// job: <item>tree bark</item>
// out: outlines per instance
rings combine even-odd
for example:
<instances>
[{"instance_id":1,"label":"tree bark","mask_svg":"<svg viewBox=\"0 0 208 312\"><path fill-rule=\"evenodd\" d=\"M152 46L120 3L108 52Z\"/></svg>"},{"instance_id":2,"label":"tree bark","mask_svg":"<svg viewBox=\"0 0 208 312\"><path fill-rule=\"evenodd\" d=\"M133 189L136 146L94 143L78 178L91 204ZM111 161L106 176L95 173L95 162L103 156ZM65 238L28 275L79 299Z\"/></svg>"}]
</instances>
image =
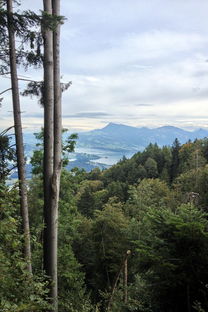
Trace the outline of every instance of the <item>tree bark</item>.
<instances>
[{"instance_id":1,"label":"tree bark","mask_svg":"<svg viewBox=\"0 0 208 312\"><path fill-rule=\"evenodd\" d=\"M27 268L30 273L32 273L31 256L30 231L29 223L28 208L27 191L25 173L25 165L24 150L22 128L21 115L19 94L18 79L17 73L15 45L15 37L14 33L12 17L13 11L12 4L12 0L7 0L8 22L9 46L11 77L12 96L14 121L15 133L16 144L17 162L19 183L20 201L20 205L22 220L24 236L24 254L27 264Z\"/></svg>"},{"instance_id":2,"label":"tree bark","mask_svg":"<svg viewBox=\"0 0 208 312\"><path fill-rule=\"evenodd\" d=\"M124 303L126 304L128 300L128 292L127 288L128 282L128 260L126 257L124 264L123 284L124 298Z\"/></svg>"},{"instance_id":3,"label":"tree bark","mask_svg":"<svg viewBox=\"0 0 208 312\"><path fill-rule=\"evenodd\" d=\"M50 290L50 294L53 311L58 312L58 280L57 275L58 231L58 207L60 183L61 165L62 136L61 99L60 76L60 25L58 25L54 31L53 31L48 28L44 29L44 113L44 193L44 218L45 222L44 241L44 267L46 274L51 278ZM60 13L60 0L44 0L44 10L47 14L51 14L57 17Z\"/></svg>"},{"instance_id":4,"label":"tree bark","mask_svg":"<svg viewBox=\"0 0 208 312\"><path fill-rule=\"evenodd\" d=\"M57 264L58 242L58 212L59 196L60 186L61 166L62 144L62 117L61 96L60 73L60 25L59 23L53 33L53 60L54 70L53 74L54 82L54 155L53 172L52 203L53 235L53 262L54 270L53 289L54 295L58 299L58 290ZM52 12L54 16L60 16L60 0L52 0ZM56 311L58 311L58 301L56 299Z\"/></svg>"},{"instance_id":5,"label":"tree bark","mask_svg":"<svg viewBox=\"0 0 208 312\"><path fill-rule=\"evenodd\" d=\"M43 263L45 272L47 276L51 278L50 287L50 295L52 302L53 306L56 306L56 301L57 295L54 290L54 276L56 275L56 271L54 271L54 261L53 240L54 242L53 223L54 223L51 204L52 192L53 166L53 141L54 113L53 109L54 105L54 97L53 92L54 88L53 75L53 33L51 29L46 24L43 29L44 49L44 91L43 95L44 107L44 172L44 233L43 259ZM44 12L47 14L52 14L52 4L51 0L43 0Z\"/></svg>"}]
</instances>

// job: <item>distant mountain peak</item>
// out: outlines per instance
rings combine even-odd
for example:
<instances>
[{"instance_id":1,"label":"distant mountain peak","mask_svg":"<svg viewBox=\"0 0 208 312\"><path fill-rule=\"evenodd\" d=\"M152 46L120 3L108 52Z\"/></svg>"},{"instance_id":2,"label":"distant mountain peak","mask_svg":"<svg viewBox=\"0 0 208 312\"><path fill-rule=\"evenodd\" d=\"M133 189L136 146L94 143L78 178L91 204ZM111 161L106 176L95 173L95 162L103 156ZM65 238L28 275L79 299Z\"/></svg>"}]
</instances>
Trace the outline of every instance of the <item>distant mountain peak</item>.
<instances>
[{"instance_id":1,"label":"distant mountain peak","mask_svg":"<svg viewBox=\"0 0 208 312\"><path fill-rule=\"evenodd\" d=\"M112 123L114 122L109 122L103 129L110 127L112 127L117 126L122 124Z\"/></svg>"},{"instance_id":2,"label":"distant mountain peak","mask_svg":"<svg viewBox=\"0 0 208 312\"><path fill-rule=\"evenodd\" d=\"M103 131L107 130L111 130L125 128L134 128L136 127L132 127L127 125L116 123L111 122L109 123L103 128L99 130L105 130Z\"/></svg>"},{"instance_id":3,"label":"distant mountain peak","mask_svg":"<svg viewBox=\"0 0 208 312\"><path fill-rule=\"evenodd\" d=\"M181 130L183 129L174 126L169 125L163 126L162 126L155 129L159 129L172 130Z\"/></svg>"}]
</instances>

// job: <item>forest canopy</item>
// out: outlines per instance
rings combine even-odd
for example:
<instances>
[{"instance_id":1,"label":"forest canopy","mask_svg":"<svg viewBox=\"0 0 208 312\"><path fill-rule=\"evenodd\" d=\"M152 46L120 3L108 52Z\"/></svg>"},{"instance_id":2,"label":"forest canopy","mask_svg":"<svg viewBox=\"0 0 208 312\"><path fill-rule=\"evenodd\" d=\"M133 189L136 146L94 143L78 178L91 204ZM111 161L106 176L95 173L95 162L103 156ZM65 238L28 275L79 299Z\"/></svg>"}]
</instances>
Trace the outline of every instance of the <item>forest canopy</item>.
<instances>
[{"instance_id":1,"label":"forest canopy","mask_svg":"<svg viewBox=\"0 0 208 312\"><path fill-rule=\"evenodd\" d=\"M181 145L176 139L171 147L159 147L155 144L151 144L142 152L138 152L130 159L123 159L117 164L106 170L95 169L88 173L75 167L72 171L62 170L60 195L58 267L59 289L59 311L102 311L106 309L110 311L148 311L152 312L173 311L204 311L208 310L207 289L208 238L207 203L208 165L208 142L206 138ZM41 256L42 252L43 210L42 173L37 171L29 182L29 199L32 245L32 261L34 269L33 281L27 287L27 292L21 292L28 282L23 259L21 257L22 240L20 235L16 186L9 188L1 181L1 259L1 309L5 311L18 311L21 306L23 312L33 308L43 311L47 306L45 289L45 280L42 274ZM128 260L128 285L124 286L123 261L128 250L132 250ZM128 300L124 301L124 287L128 295ZM119 272L118 279L115 287L115 280ZM10 288L14 289L11 295ZM115 289L112 295L114 285Z\"/></svg>"}]
</instances>

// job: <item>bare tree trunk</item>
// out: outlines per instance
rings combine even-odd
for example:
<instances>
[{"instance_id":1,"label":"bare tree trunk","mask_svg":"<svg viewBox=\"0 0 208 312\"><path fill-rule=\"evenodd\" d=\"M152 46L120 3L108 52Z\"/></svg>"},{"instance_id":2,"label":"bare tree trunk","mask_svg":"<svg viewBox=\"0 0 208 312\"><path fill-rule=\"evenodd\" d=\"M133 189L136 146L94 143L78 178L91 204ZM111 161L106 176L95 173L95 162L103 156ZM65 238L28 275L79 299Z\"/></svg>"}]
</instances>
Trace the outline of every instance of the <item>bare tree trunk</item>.
<instances>
[{"instance_id":1,"label":"bare tree trunk","mask_svg":"<svg viewBox=\"0 0 208 312\"><path fill-rule=\"evenodd\" d=\"M54 252L53 248L54 234L54 217L52 211L52 191L53 169L53 144L54 136L53 138L54 116L54 92L53 69L53 31L46 24L43 29L44 47L44 91L43 95L44 105L44 226L45 224L44 231L43 264L46 275L50 277L51 281L50 286L50 295L52 302L53 307L56 307L57 294L54 289L54 279L56 275L56 267L54 270ZM51 0L44 0L43 3L44 7L44 11L48 14L52 14L52 4Z\"/></svg>"},{"instance_id":2,"label":"bare tree trunk","mask_svg":"<svg viewBox=\"0 0 208 312\"><path fill-rule=\"evenodd\" d=\"M108 303L107 307L106 312L109 312L111 308L113 301L113 299L116 289L119 279L119 278L121 274L124 269L125 265L128 262L126 262L128 258L131 253L130 249L129 251L128 249L126 253L124 256L123 260L122 260L120 268L115 278L112 289L110 297Z\"/></svg>"},{"instance_id":3,"label":"bare tree trunk","mask_svg":"<svg viewBox=\"0 0 208 312\"><path fill-rule=\"evenodd\" d=\"M54 158L53 169L52 192L52 201L51 205L52 213L52 225L53 239L51 243L52 245L52 254L53 264L52 262L53 270L53 286L52 293L56 303L55 307L55 311L58 311L58 288L57 265L58 243L58 212L59 196L60 184L61 166L62 144L62 116L61 97L60 74L60 26L59 23L53 33L53 50L54 80L54 143ZM52 0L52 8L54 16L60 16L60 0Z\"/></svg>"},{"instance_id":4,"label":"bare tree trunk","mask_svg":"<svg viewBox=\"0 0 208 312\"><path fill-rule=\"evenodd\" d=\"M128 300L128 292L127 288L128 282L128 260L126 257L124 264L123 284L124 298L124 303L126 304Z\"/></svg>"},{"instance_id":5,"label":"bare tree trunk","mask_svg":"<svg viewBox=\"0 0 208 312\"><path fill-rule=\"evenodd\" d=\"M19 182L20 198L20 203L22 219L24 235L24 255L27 262L27 267L29 272L32 273L31 255L30 232L28 210L27 191L25 175L25 165L24 152L23 139L21 117L20 104L17 71L16 63L15 42L15 37L14 33L12 17L13 11L12 4L12 0L7 0L8 22L9 43L10 57L11 80L12 92L13 107L14 121L15 132L16 146L17 159L18 173Z\"/></svg>"},{"instance_id":6,"label":"bare tree trunk","mask_svg":"<svg viewBox=\"0 0 208 312\"><path fill-rule=\"evenodd\" d=\"M44 64L44 102L45 108L44 131L44 182L45 204L44 212L45 218L44 253L44 267L47 275L51 278L50 293L53 307L53 311L58 311L58 280L57 275L58 231L58 206L60 185L61 163L62 137L62 123L60 75L60 26L59 24L53 32L49 29L45 29L44 34L44 53L45 57ZM60 12L60 0L44 0L44 11L55 16L59 16Z\"/></svg>"}]
</instances>

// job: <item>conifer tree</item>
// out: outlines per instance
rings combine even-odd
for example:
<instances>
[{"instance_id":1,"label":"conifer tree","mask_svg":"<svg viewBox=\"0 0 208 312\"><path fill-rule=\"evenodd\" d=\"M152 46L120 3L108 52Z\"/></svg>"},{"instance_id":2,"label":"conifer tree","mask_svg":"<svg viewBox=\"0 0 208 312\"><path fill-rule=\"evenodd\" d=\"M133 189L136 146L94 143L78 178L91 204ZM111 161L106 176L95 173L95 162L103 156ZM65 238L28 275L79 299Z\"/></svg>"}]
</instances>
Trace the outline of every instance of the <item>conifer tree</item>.
<instances>
[{"instance_id":1,"label":"conifer tree","mask_svg":"<svg viewBox=\"0 0 208 312\"><path fill-rule=\"evenodd\" d=\"M21 113L19 93L18 78L17 73L17 69L16 62L17 64L16 55L15 38L13 24L13 15L12 0L7 0L8 26L9 48L9 53L11 78L12 96L13 108L14 122L15 132L16 146L17 162L19 183L20 197L20 202L21 212L23 223L23 227L25 242L24 254L27 261L28 271L32 273L31 256L30 234L29 219L28 212L27 189L26 185L25 168L24 147L23 142L23 138L21 117Z\"/></svg>"},{"instance_id":2,"label":"conifer tree","mask_svg":"<svg viewBox=\"0 0 208 312\"><path fill-rule=\"evenodd\" d=\"M172 183L174 179L175 179L179 172L179 156L180 144L178 139L176 138L173 143L172 148L172 160L170 168L170 182Z\"/></svg>"}]
</instances>

